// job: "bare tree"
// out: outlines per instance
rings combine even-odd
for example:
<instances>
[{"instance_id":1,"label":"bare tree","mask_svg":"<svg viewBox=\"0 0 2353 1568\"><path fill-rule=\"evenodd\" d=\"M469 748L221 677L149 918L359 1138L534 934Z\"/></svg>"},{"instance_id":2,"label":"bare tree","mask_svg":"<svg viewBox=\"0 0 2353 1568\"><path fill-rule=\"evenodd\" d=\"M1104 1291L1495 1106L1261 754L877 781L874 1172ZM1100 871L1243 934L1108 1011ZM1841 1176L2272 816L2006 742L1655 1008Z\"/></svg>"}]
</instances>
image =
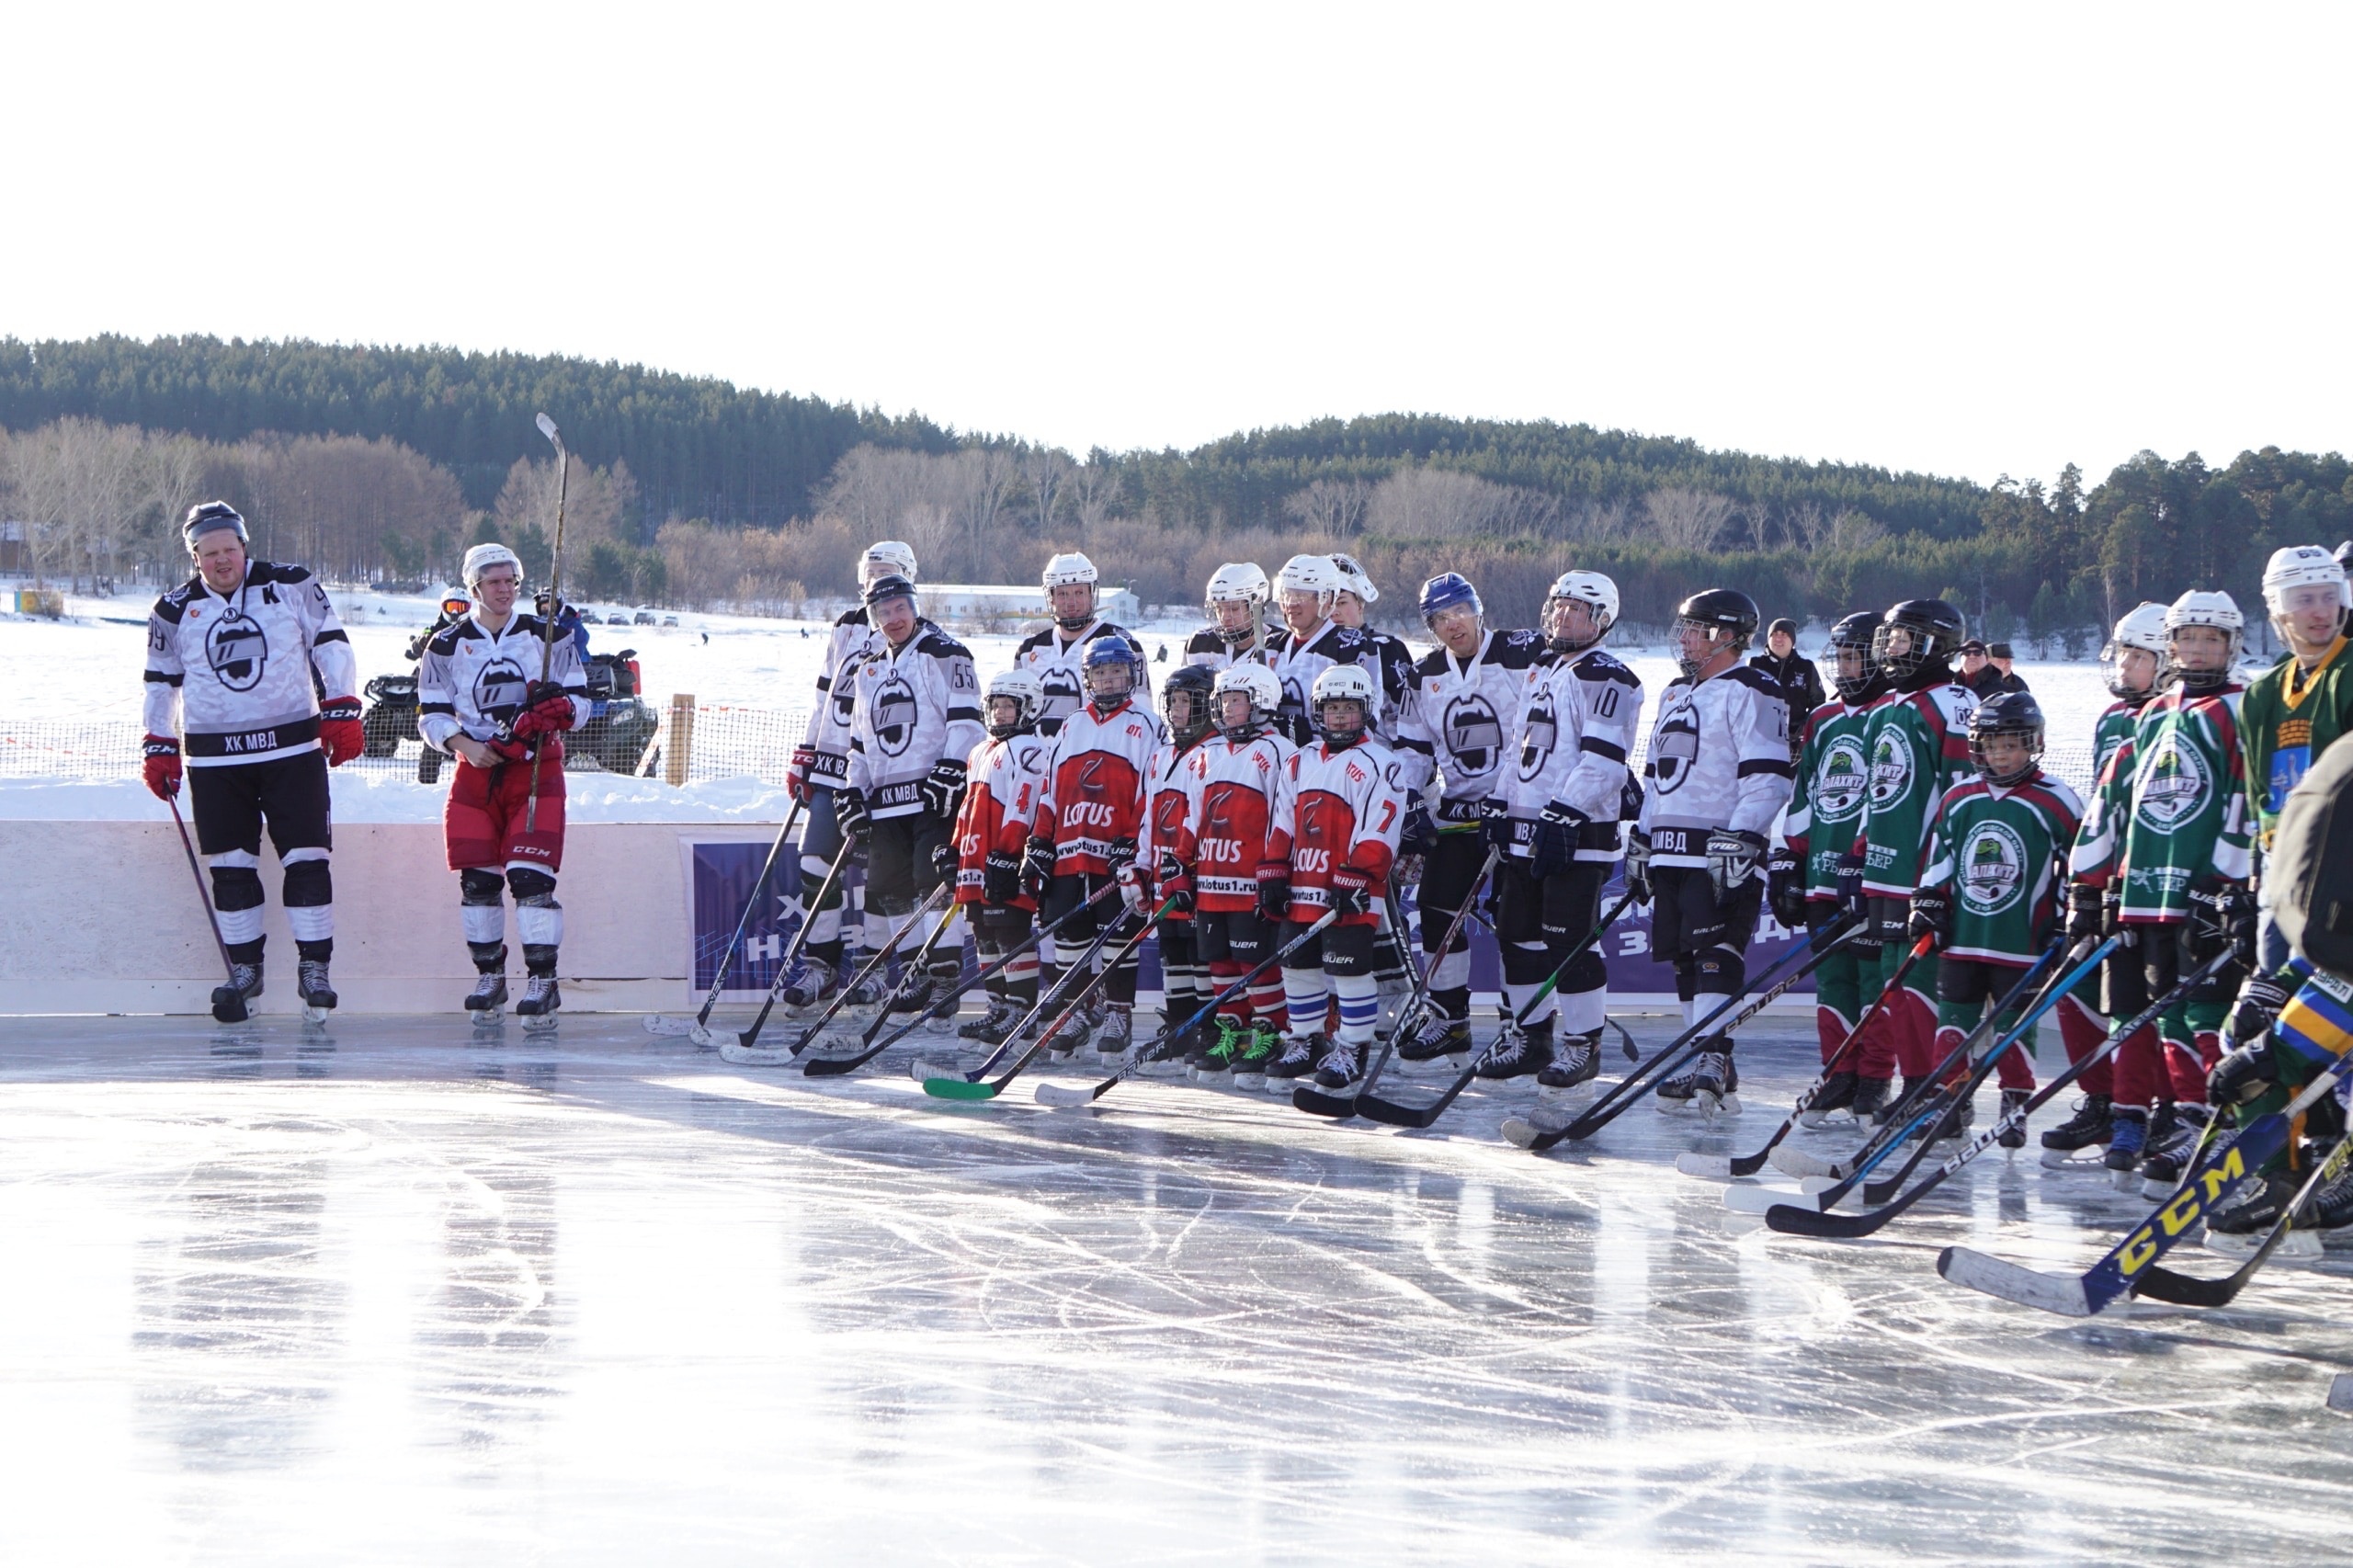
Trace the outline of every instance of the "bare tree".
<instances>
[{"instance_id":1,"label":"bare tree","mask_svg":"<svg viewBox=\"0 0 2353 1568\"><path fill-rule=\"evenodd\" d=\"M1056 512L1062 506L1063 494L1078 469L1067 453L1056 449L1031 448L1024 451L1018 460L1021 476L1029 488L1034 514L1040 532L1052 532Z\"/></svg>"},{"instance_id":2,"label":"bare tree","mask_svg":"<svg viewBox=\"0 0 2353 1568\"><path fill-rule=\"evenodd\" d=\"M1065 478L1063 487L1070 498L1082 546L1111 516L1123 497L1124 473L1111 455L1099 448L1093 449L1086 464L1074 467Z\"/></svg>"},{"instance_id":3,"label":"bare tree","mask_svg":"<svg viewBox=\"0 0 2353 1568\"><path fill-rule=\"evenodd\" d=\"M1559 502L1552 496L1521 487L1498 484L1458 471L1424 467L1400 469L1372 489L1366 502L1362 526L1392 540L1539 534L1553 528L1560 516Z\"/></svg>"},{"instance_id":4,"label":"bare tree","mask_svg":"<svg viewBox=\"0 0 2353 1568\"><path fill-rule=\"evenodd\" d=\"M598 542L632 544L624 517L636 497L636 485L624 462L618 461L608 470L574 460L563 496L567 549L585 549ZM555 460L518 459L508 472L492 515L501 532L517 536L531 528L551 535L557 512L558 481Z\"/></svg>"},{"instance_id":5,"label":"bare tree","mask_svg":"<svg viewBox=\"0 0 2353 1568\"><path fill-rule=\"evenodd\" d=\"M1717 494L1676 487L1654 490L1645 497L1644 506L1649 526L1662 543L1694 551L1712 550L1738 507L1733 499Z\"/></svg>"},{"instance_id":6,"label":"bare tree","mask_svg":"<svg viewBox=\"0 0 2353 1568\"><path fill-rule=\"evenodd\" d=\"M960 451L952 460L959 483L952 508L965 533L967 581L983 582L996 570L990 562L1001 516L1019 472L1016 460L1002 449L982 448Z\"/></svg>"}]
</instances>

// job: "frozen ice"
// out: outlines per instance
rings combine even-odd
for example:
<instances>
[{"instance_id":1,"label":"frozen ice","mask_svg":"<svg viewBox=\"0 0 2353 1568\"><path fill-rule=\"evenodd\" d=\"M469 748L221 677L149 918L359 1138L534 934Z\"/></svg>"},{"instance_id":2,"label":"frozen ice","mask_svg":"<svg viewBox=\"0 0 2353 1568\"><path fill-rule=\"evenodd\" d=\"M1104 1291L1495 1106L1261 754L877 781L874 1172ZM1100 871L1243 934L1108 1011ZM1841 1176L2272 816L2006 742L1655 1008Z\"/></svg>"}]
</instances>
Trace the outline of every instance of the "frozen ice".
<instances>
[{"instance_id":1,"label":"frozen ice","mask_svg":"<svg viewBox=\"0 0 2353 1568\"><path fill-rule=\"evenodd\" d=\"M1086 1111L926 1099L904 1068L921 1035L847 1080L733 1066L626 1017L566 1014L551 1037L410 1017L222 1029L206 1020L15 1019L0 1025L0 1368L6 1392L0 1560L10 1563L1034 1562L1097 1564L1629 1562L2304 1563L2344 1559L2353 1430L2326 1403L2352 1353L2344 1256L2266 1271L2223 1312L2134 1303L2071 1324L1945 1285L1933 1259L1955 1241L2041 1267L2086 1266L2146 1208L2094 1175L1990 1153L1874 1240L1843 1244L1774 1235L1722 1207L1722 1184L1677 1174L1676 1153L1754 1150L1812 1071L1811 1031L1786 1022L1743 1040L1745 1116L1711 1129L1639 1106L1588 1146L1529 1156L1495 1136L1533 1086L1480 1084L1427 1134L1312 1120L1279 1098L1140 1077ZM1435 1093L1436 1074L1387 1080L1396 1096ZM1627 1020L1646 1049L1669 1032L1653 1017ZM1796 1134L1832 1153L1853 1134ZM2183 1267L2228 1271L2192 1247Z\"/></svg>"}]
</instances>

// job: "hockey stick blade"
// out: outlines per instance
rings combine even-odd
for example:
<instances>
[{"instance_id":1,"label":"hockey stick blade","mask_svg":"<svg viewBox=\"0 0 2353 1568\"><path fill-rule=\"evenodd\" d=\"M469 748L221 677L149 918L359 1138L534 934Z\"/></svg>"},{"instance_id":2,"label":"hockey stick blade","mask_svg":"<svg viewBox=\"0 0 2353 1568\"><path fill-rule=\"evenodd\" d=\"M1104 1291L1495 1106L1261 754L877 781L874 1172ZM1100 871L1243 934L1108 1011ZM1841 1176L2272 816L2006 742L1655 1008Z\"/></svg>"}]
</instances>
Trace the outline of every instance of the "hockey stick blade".
<instances>
[{"instance_id":1,"label":"hockey stick blade","mask_svg":"<svg viewBox=\"0 0 2353 1568\"><path fill-rule=\"evenodd\" d=\"M1291 1103L1294 1108L1313 1115L1334 1119L1347 1119L1358 1114L1358 1093L1354 1091L1342 1094L1329 1093L1308 1085L1299 1085L1292 1090Z\"/></svg>"},{"instance_id":2,"label":"hockey stick blade","mask_svg":"<svg viewBox=\"0 0 2353 1568\"><path fill-rule=\"evenodd\" d=\"M1041 1082L1036 1087L1035 1097L1038 1102L1054 1108L1082 1108L1094 1103L1097 1096L1089 1090L1050 1082Z\"/></svg>"},{"instance_id":3,"label":"hockey stick blade","mask_svg":"<svg viewBox=\"0 0 2353 1568\"><path fill-rule=\"evenodd\" d=\"M1794 1193L1784 1187L1756 1186L1731 1186L1724 1189L1722 1199L1725 1208L1731 1211L1761 1216L1768 1214L1774 1208L1795 1207L1812 1210L1818 1207L1818 1202L1811 1194Z\"/></svg>"},{"instance_id":4,"label":"hockey stick blade","mask_svg":"<svg viewBox=\"0 0 2353 1568\"><path fill-rule=\"evenodd\" d=\"M1731 1156L1685 1151L1677 1155L1676 1167L1679 1173L1696 1177L1714 1179L1731 1179L1734 1174Z\"/></svg>"},{"instance_id":5,"label":"hockey stick blade","mask_svg":"<svg viewBox=\"0 0 2353 1568\"><path fill-rule=\"evenodd\" d=\"M772 1066L790 1065L797 1060L790 1050L740 1046L731 1038L718 1048L722 1060L732 1064L752 1066Z\"/></svg>"},{"instance_id":6,"label":"hockey stick blade","mask_svg":"<svg viewBox=\"0 0 2353 1568\"><path fill-rule=\"evenodd\" d=\"M2343 1414L2353 1414L2353 1372L2337 1373L2333 1380L2326 1400L2326 1408Z\"/></svg>"},{"instance_id":7,"label":"hockey stick blade","mask_svg":"<svg viewBox=\"0 0 2353 1568\"><path fill-rule=\"evenodd\" d=\"M1944 1279L2005 1300L2067 1317L2087 1318L2095 1314L2094 1308L2079 1277L2044 1274L1966 1247L1948 1246L1938 1256L1938 1271Z\"/></svg>"},{"instance_id":8,"label":"hockey stick blade","mask_svg":"<svg viewBox=\"0 0 2353 1568\"><path fill-rule=\"evenodd\" d=\"M672 1017L658 1014L646 1014L642 1020L646 1033L661 1037L684 1038L693 1036L701 1027L689 1020Z\"/></svg>"},{"instance_id":9,"label":"hockey stick blade","mask_svg":"<svg viewBox=\"0 0 2353 1568\"><path fill-rule=\"evenodd\" d=\"M1793 1177L1802 1178L1809 1176L1832 1180L1841 1180L1852 1174L1847 1162L1825 1160L1813 1153L1784 1144L1774 1149L1768 1160L1770 1166Z\"/></svg>"},{"instance_id":10,"label":"hockey stick blade","mask_svg":"<svg viewBox=\"0 0 2353 1568\"><path fill-rule=\"evenodd\" d=\"M924 1092L930 1096L962 1101L988 1100L996 1097L997 1088L994 1083L984 1080L977 1082L969 1081L960 1076L926 1078L923 1083Z\"/></svg>"},{"instance_id":11,"label":"hockey stick blade","mask_svg":"<svg viewBox=\"0 0 2353 1568\"><path fill-rule=\"evenodd\" d=\"M707 1050L718 1050L723 1052L729 1050L740 1048L742 1036L736 1031L717 1028L702 1026L688 1030L688 1037L697 1047Z\"/></svg>"},{"instance_id":12,"label":"hockey stick blade","mask_svg":"<svg viewBox=\"0 0 2353 1568\"><path fill-rule=\"evenodd\" d=\"M539 412L535 417L535 424L540 432L562 451L563 446L558 426L545 412Z\"/></svg>"}]
</instances>

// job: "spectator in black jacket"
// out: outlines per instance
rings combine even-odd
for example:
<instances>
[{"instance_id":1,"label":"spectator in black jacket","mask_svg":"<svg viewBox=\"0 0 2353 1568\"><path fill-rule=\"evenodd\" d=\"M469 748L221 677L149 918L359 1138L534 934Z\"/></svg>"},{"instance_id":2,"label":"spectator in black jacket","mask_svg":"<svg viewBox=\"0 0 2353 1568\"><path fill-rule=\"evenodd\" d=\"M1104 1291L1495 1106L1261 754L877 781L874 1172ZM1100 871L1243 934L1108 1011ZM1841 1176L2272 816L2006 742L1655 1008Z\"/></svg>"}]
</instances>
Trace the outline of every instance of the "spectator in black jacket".
<instances>
[{"instance_id":1,"label":"spectator in black jacket","mask_svg":"<svg viewBox=\"0 0 2353 1568\"><path fill-rule=\"evenodd\" d=\"M1961 681L1982 701L2005 693L2029 690L2024 679L2011 673L2011 648L2006 642L1991 646L1972 637L1961 645Z\"/></svg>"},{"instance_id":2,"label":"spectator in black jacket","mask_svg":"<svg viewBox=\"0 0 2353 1568\"><path fill-rule=\"evenodd\" d=\"M1789 707L1791 734L1794 738L1808 715L1827 699L1824 685L1813 662L1798 655L1795 650L1796 624L1787 617L1773 620L1767 633L1768 651L1753 656L1749 663L1772 676L1783 688Z\"/></svg>"}]
</instances>

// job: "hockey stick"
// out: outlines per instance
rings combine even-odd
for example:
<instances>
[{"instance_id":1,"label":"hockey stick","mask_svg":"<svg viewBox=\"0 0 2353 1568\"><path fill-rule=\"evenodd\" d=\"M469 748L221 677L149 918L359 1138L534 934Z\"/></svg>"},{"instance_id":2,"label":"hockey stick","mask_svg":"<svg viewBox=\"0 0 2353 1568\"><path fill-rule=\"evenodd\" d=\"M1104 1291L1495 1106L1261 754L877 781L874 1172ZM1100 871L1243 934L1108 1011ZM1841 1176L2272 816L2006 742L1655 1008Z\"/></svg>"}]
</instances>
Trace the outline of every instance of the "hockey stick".
<instances>
[{"instance_id":1,"label":"hockey stick","mask_svg":"<svg viewBox=\"0 0 2353 1568\"><path fill-rule=\"evenodd\" d=\"M1047 1044L1063 1024L1098 990L1105 987L1120 964L1130 958L1167 912L1170 903L1165 901L1159 909L1142 920L1137 930L1083 987L1066 1002L1051 1026L1040 1031L1038 1038L997 1079L983 1083L957 1078L927 1078L924 1084L925 1093L953 1099L994 1099L1046 1050Z\"/></svg>"},{"instance_id":2,"label":"hockey stick","mask_svg":"<svg viewBox=\"0 0 2353 1568\"><path fill-rule=\"evenodd\" d=\"M215 908L185 822L175 796L165 798L183 843L188 858L226 976L226 983L212 992L211 1013L217 1022L233 1024L246 1021L249 1016L244 995L236 983L234 963L229 953Z\"/></svg>"},{"instance_id":3,"label":"hockey stick","mask_svg":"<svg viewBox=\"0 0 2353 1568\"><path fill-rule=\"evenodd\" d=\"M1131 1051L1128 1058L1113 1074L1085 1090L1041 1083L1035 1093L1039 1102L1059 1108L1076 1108L1096 1101L1138 1071L1188 1028L1213 1012L1216 1007L1245 989L1249 983L1338 919L1337 912L1328 911L1256 967L1218 992L1180 1024L1165 1025L1153 1040Z\"/></svg>"},{"instance_id":4,"label":"hockey stick","mask_svg":"<svg viewBox=\"0 0 2353 1568\"><path fill-rule=\"evenodd\" d=\"M1485 1054L1482 1052L1434 1101L1420 1107L1408 1106L1361 1092L1357 1098L1359 1114L1382 1124L1419 1129L1428 1129L1472 1083ZM1592 948L1619 916L1636 901L1631 889L1597 920L1586 937L1578 942L1520 1009L1506 1020L1505 1033L1518 1032L1552 994L1568 967Z\"/></svg>"},{"instance_id":5,"label":"hockey stick","mask_svg":"<svg viewBox=\"0 0 2353 1568\"><path fill-rule=\"evenodd\" d=\"M2326 1159L2317 1165L2253 1254L2234 1273L2220 1279L2184 1275L2152 1262L2136 1278L2131 1288L2134 1294L2175 1304L2212 1308L2227 1305L2286 1240L2296 1218L2323 1187L2342 1173L2353 1150L2353 1134L2341 1136Z\"/></svg>"},{"instance_id":6,"label":"hockey stick","mask_svg":"<svg viewBox=\"0 0 2353 1568\"><path fill-rule=\"evenodd\" d=\"M904 927L872 953L812 1023L808 1024L793 1042L782 1050L760 1050L746 1044L721 1043L721 1054L728 1062L746 1065L786 1065L798 1058L877 971L881 970L896 949L907 928ZM945 881L930 892L910 917L910 924L930 913L937 902L953 890Z\"/></svg>"},{"instance_id":7,"label":"hockey stick","mask_svg":"<svg viewBox=\"0 0 2353 1568\"><path fill-rule=\"evenodd\" d=\"M1587 1139L1653 1088L1666 1072L1698 1055L1701 1043L1712 1034L1737 1028L1803 980L1853 933L1838 928L1847 923L1843 917L1805 938L1757 980L1774 982L1744 1007L1738 995L1725 997L1714 1011L1635 1068L1583 1115L1559 1129L1546 1131L1524 1117L1506 1118L1500 1130L1506 1140L1518 1147L1541 1153L1566 1140ZM1826 934L1831 939L1817 949L1814 940Z\"/></svg>"},{"instance_id":8,"label":"hockey stick","mask_svg":"<svg viewBox=\"0 0 2353 1568\"><path fill-rule=\"evenodd\" d=\"M873 1038L875 1029L890 1017L888 1007L869 1029L858 1052L847 1057L813 1057L803 1062L804 1076L843 1076L870 1062L932 1018L954 1017L954 1005L973 987L985 983L1051 937L1059 927L1107 894L1117 891L1114 883L1108 882L1094 896L1069 910L1054 921L1038 928L1012 950L1002 955L976 972L971 981L959 983L948 996L927 1007L878 1042Z\"/></svg>"},{"instance_id":9,"label":"hockey stick","mask_svg":"<svg viewBox=\"0 0 2353 1568\"><path fill-rule=\"evenodd\" d=\"M1099 924L1097 933L1074 963L1067 965L1052 985L1042 989L1040 996L978 1065L969 1072L952 1067L941 1069L919 1055L910 1065L911 1074L920 1085L938 1079L976 1084L988 1075L1006 1056L1019 1048L1023 1037L1040 1017L1051 1012L1058 1026L1063 1016L1057 1011L1076 986L1086 983L1095 972L1094 962L1116 928L1117 921L1106 921ZM1052 1031L1045 1030L1039 1036L1042 1040Z\"/></svg>"},{"instance_id":10,"label":"hockey stick","mask_svg":"<svg viewBox=\"0 0 2353 1568\"><path fill-rule=\"evenodd\" d=\"M1503 853L1492 846L1435 952L1417 978L1415 990L1393 1019L1391 1033L1369 1071L1353 1090L1342 1095L1327 1094L1306 1083L1293 1087L1293 1108L1311 1114L1343 1120L1358 1115L1359 1098L1370 1094L1389 1062L1399 1039L1422 1017L1436 971L1469 916L1479 892ZM1402 924L1392 916L1392 925L1397 925L1402 936Z\"/></svg>"},{"instance_id":11,"label":"hockey stick","mask_svg":"<svg viewBox=\"0 0 2353 1568\"><path fill-rule=\"evenodd\" d=\"M786 843L801 812L803 804L796 800L779 831L746 899L738 925L719 959L714 979L691 1025L661 1014L646 1014L642 1022L648 1032L666 1036L688 1035L708 1024L710 1014L720 999L733 960L745 935Z\"/></svg>"},{"instance_id":12,"label":"hockey stick","mask_svg":"<svg viewBox=\"0 0 2353 1568\"><path fill-rule=\"evenodd\" d=\"M755 1044L810 936L822 905L838 885L857 847L857 840L847 835L814 899L805 904L801 924L780 960L767 994L750 1028L740 1034L701 1027L694 1030L691 1037L697 1046L711 1050L731 1044L747 1049Z\"/></svg>"},{"instance_id":13,"label":"hockey stick","mask_svg":"<svg viewBox=\"0 0 2353 1568\"><path fill-rule=\"evenodd\" d=\"M543 625L541 684L545 685L551 677L555 623L562 604L560 594L568 467L568 454L557 426L546 413L536 414L537 428L555 446L559 465L559 493L557 520L551 551L549 610ZM535 832L539 786L546 747L544 742L533 749L525 827L527 835Z\"/></svg>"},{"instance_id":14,"label":"hockey stick","mask_svg":"<svg viewBox=\"0 0 2353 1568\"><path fill-rule=\"evenodd\" d=\"M1745 1177L1763 1168L1771 1154L1810 1109L1846 1058L1896 991L1915 962L1928 952L1937 940L1932 933L1920 937L1858 1022L1824 1062L1820 1076L1796 1101L1794 1108L1762 1147L1750 1155L1726 1156L1687 1151L1677 1154L1677 1167L1682 1174L1705 1177Z\"/></svg>"}]
</instances>

